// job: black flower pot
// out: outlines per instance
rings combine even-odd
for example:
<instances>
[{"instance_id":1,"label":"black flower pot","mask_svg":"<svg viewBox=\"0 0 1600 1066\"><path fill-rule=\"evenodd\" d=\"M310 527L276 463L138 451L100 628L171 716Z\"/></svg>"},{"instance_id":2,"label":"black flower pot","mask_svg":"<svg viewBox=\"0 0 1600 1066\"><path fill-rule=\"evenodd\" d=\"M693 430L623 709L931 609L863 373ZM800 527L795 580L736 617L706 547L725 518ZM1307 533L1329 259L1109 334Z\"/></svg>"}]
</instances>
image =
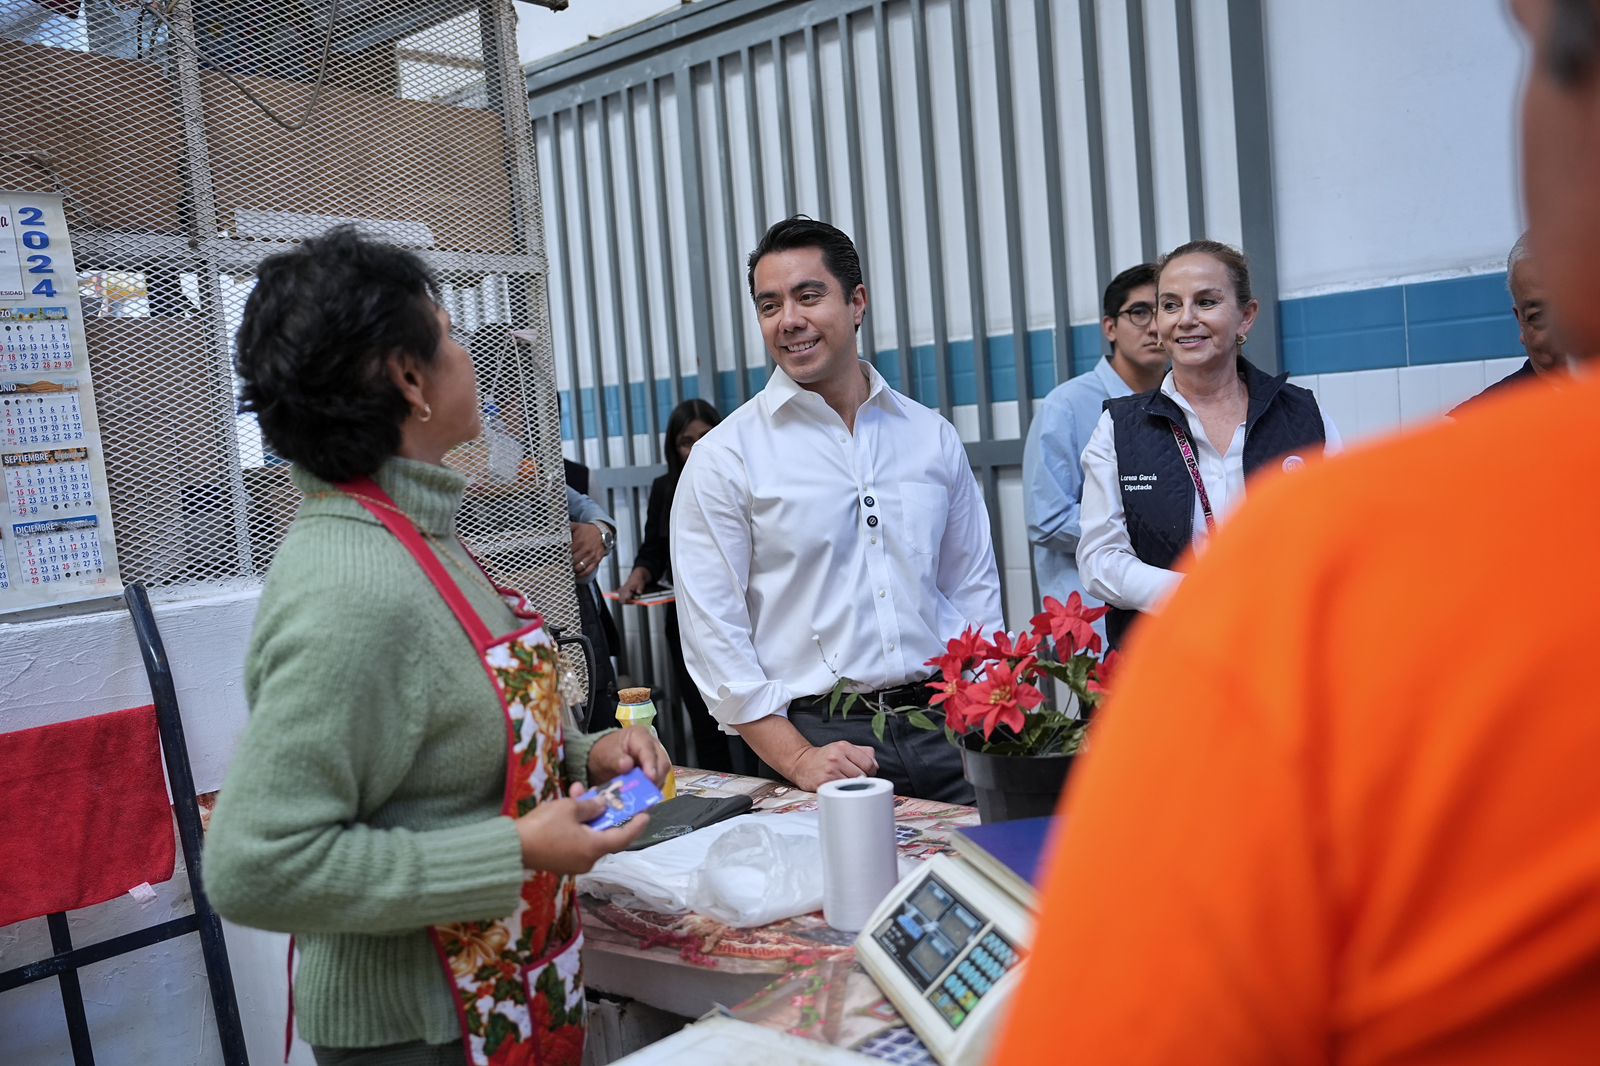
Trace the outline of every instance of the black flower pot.
<instances>
[{"instance_id":1,"label":"black flower pot","mask_svg":"<svg viewBox=\"0 0 1600 1066\"><path fill-rule=\"evenodd\" d=\"M963 745L962 752L964 776L974 789L981 823L990 823L1042 816L1053 814L1076 755L1062 754L1033 756L990 754Z\"/></svg>"}]
</instances>

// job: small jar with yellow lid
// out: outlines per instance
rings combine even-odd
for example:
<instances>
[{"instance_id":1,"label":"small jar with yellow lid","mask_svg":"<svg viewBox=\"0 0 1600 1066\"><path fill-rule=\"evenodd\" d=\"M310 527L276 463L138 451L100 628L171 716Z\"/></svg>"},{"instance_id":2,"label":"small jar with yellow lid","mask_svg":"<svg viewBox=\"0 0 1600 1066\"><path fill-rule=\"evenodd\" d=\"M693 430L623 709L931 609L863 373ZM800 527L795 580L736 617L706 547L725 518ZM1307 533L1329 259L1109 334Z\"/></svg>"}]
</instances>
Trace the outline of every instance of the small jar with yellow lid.
<instances>
[{"instance_id":1,"label":"small jar with yellow lid","mask_svg":"<svg viewBox=\"0 0 1600 1066\"><path fill-rule=\"evenodd\" d=\"M640 726L649 727L654 734L654 722L657 713L652 696L652 690L646 686L622 688L618 692L618 704L616 710L616 719L621 727ZM670 799L675 795L675 775L670 771L662 787L663 797Z\"/></svg>"}]
</instances>

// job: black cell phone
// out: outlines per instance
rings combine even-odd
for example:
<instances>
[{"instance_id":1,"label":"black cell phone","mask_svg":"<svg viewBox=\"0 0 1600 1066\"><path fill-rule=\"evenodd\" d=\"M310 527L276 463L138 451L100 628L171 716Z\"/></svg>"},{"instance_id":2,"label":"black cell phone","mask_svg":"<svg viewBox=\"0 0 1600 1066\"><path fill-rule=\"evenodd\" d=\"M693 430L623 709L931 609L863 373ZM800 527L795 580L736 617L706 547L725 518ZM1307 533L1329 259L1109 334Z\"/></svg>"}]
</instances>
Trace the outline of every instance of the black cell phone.
<instances>
[{"instance_id":1,"label":"black cell phone","mask_svg":"<svg viewBox=\"0 0 1600 1066\"><path fill-rule=\"evenodd\" d=\"M698 829L746 812L752 808L752 799L748 796L715 797L703 796L678 796L658 804L650 810L651 824L645 833L628 847L629 851L640 850L661 842L685 835Z\"/></svg>"}]
</instances>

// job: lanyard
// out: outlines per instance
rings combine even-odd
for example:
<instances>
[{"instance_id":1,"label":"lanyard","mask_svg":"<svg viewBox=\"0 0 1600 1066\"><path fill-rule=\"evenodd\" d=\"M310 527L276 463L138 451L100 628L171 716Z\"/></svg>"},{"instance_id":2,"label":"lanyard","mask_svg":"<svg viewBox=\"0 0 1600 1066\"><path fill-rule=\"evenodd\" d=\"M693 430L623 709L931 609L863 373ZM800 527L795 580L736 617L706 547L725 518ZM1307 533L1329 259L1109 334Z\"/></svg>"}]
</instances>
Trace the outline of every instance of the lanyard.
<instances>
[{"instance_id":1,"label":"lanyard","mask_svg":"<svg viewBox=\"0 0 1600 1066\"><path fill-rule=\"evenodd\" d=\"M1207 492L1200 473L1194 451L1186 431L1174 420L1170 425L1186 466L1197 491L1208 533L1214 531L1215 521Z\"/></svg>"}]
</instances>

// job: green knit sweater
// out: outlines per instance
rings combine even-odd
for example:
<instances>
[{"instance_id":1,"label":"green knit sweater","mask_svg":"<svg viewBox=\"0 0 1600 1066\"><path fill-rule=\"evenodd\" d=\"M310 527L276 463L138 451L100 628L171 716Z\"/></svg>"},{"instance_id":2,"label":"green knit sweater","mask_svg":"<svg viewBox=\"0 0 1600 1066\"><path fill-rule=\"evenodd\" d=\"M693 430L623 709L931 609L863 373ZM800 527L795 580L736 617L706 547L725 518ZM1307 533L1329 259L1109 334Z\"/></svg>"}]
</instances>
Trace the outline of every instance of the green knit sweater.
<instances>
[{"instance_id":1,"label":"green knit sweater","mask_svg":"<svg viewBox=\"0 0 1600 1066\"><path fill-rule=\"evenodd\" d=\"M308 496L277 555L261 597L244 677L252 714L209 825L204 868L206 890L220 914L242 925L294 933L301 953L295 1001L299 1033L313 1045L361 1048L416 1040L442 1044L460 1038L450 989L425 930L430 924L507 916L515 907L522 882L520 842L512 820L500 814L507 754L504 714L487 674L458 621L400 542L357 504L299 469L295 483ZM393 458L375 478L438 550L473 566L452 535L465 484L458 473L436 466ZM522 625L487 587L445 564L492 633L509 633ZM582 781L595 735L567 733L567 773Z\"/></svg>"}]
</instances>

